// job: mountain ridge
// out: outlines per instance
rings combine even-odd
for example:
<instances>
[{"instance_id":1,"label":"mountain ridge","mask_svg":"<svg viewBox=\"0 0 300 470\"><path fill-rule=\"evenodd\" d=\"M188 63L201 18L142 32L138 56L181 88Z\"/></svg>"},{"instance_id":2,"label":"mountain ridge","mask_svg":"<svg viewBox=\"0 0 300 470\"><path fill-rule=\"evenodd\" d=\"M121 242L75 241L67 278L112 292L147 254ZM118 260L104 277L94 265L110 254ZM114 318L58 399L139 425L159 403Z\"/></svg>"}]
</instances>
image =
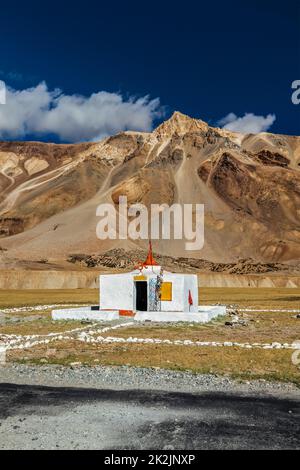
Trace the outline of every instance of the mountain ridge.
<instances>
[{"instance_id":1,"label":"mountain ridge","mask_svg":"<svg viewBox=\"0 0 300 470\"><path fill-rule=\"evenodd\" d=\"M268 133L254 134L242 134L210 126L202 120L194 119L177 111L150 133L125 131L97 142L73 144L58 144L35 142L0 142L0 263L17 265L20 260L35 261L45 259L63 263L74 253L100 254L112 249L130 250L145 247L146 241L118 240L99 241L96 237L96 207L103 202L117 203L119 195L126 195L129 203L142 202L149 208L151 204L200 203L205 205L205 247L198 252L186 252L182 241L154 240L154 247L161 255L204 259L214 263L237 263L242 259L250 258L259 263L297 263L300 256L300 137Z\"/></svg>"}]
</instances>

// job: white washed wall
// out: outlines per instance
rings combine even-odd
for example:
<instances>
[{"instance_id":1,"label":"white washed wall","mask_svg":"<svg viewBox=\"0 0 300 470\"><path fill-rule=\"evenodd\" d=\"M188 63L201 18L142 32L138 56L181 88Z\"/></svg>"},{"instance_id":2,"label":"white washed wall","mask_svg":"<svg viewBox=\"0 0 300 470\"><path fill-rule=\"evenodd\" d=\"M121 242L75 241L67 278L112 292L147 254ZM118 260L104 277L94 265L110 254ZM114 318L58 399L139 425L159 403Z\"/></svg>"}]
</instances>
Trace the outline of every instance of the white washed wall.
<instances>
[{"instance_id":1,"label":"white washed wall","mask_svg":"<svg viewBox=\"0 0 300 470\"><path fill-rule=\"evenodd\" d=\"M187 312L198 312L198 284L197 275L184 275L184 311ZM193 301L193 305L189 306L188 298L190 289Z\"/></svg>"},{"instance_id":2,"label":"white washed wall","mask_svg":"<svg viewBox=\"0 0 300 470\"><path fill-rule=\"evenodd\" d=\"M161 301L161 311L184 311L184 300L183 296L184 286L184 277L180 274L164 274L163 278L163 282L172 282L172 301Z\"/></svg>"},{"instance_id":3,"label":"white washed wall","mask_svg":"<svg viewBox=\"0 0 300 470\"><path fill-rule=\"evenodd\" d=\"M133 275L129 273L129 274L100 275L100 309L133 310L133 294L134 290L133 279Z\"/></svg>"},{"instance_id":4,"label":"white washed wall","mask_svg":"<svg viewBox=\"0 0 300 470\"><path fill-rule=\"evenodd\" d=\"M136 306L134 278L135 273L122 274L100 275L100 309L129 310L135 310ZM172 282L172 301L161 301L161 311L170 312L198 312L198 283L196 275L187 275L172 273L164 273L163 278L163 282ZM189 290L191 290L193 300L193 304L189 310L188 297ZM146 275L148 282L150 277L155 277L153 273ZM149 285L148 287L148 295L149 293Z\"/></svg>"}]
</instances>

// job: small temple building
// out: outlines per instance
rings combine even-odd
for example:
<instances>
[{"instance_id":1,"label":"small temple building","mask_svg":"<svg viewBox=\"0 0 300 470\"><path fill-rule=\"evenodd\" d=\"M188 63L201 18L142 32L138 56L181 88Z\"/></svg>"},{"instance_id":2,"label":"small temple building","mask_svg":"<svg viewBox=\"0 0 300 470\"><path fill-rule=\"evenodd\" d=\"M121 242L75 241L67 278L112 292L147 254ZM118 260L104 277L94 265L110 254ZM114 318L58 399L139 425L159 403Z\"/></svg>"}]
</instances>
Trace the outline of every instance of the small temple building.
<instances>
[{"instance_id":1,"label":"small temple building","mask_svg":"<svg viewBox=\"0 0 300 470\"><path fill-rule=\"evenodd\" d=\"M124 315L133 316L137 315L141 319L152 319L157 318L157 314L174 314L198 312L198 286L197 275L173 273L164 270L154 259L152 251L152 246L150 241L148 255L145 262L139 264L133 271L128 273L100 275L100 310L105 310L118 309L120 315Z\"/></svg>"},{"instance_id":2,"label":"small temple building","mask_svg":"<svg viewBox=\"0 0 300 470\"><path fill-rule=\"evenodd\" d=\"M165 270L154 260L151 241L149 244L149 251L145 261L138 264L132 272L117 274L104 274L99 276L100 292L99 306L57 310L53 310L52 317L57 320L62 319L115 320L121 316L133 317L135 321L165 321L170 322L179 321L202 322L208 321L216 316L225 314L227 307L219 306L198 306L198 277L194 274L171 273Z\"/></svg>"}]
</instances>

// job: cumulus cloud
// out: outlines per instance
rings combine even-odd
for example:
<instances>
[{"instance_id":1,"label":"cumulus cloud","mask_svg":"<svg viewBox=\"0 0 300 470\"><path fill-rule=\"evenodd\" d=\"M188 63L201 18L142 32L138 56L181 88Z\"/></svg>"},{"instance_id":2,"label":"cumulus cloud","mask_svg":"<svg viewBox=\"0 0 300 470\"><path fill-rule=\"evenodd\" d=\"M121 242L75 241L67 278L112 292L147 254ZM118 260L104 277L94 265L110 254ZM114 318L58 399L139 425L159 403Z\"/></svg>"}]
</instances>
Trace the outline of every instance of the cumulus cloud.
<instances>
[{"instance_id":1,"label":"cumulus cloud","mask_svg":"<svg viewBox=\"0 0 300 470\"><path fill-rule=\"evenodd\" d=\"M235 113L230 113L226 116L218 121L218 125L232 131L244 133L252 133L254 134L267 131L272 125L275 121L276 117L274 114L268 114L266 117L262 116L256 115L252 113L247 113L242 117L238 117Z\"/></svg>"},{"instance_id":2,"label":"cumulus cloud","mask_svg":"<svg viewBox=\"0 0 300 470\"><path fill-rule=\"evenodd\" d=\"M93 94L87 97L80 95L66 95L59 89L49 90L45 81L34 87L21 90L8 88L6 95L6 105L0 106L0 138L24 138L28 135L44 136L48 134L55 134L60 141L72 142L96 140L124 130L150 131L155 118L162 117L163 112L158 98L150 100L148 96L137 98L131 97L124 99L121 94L102 91Z\"/></svg>"}]
</instances>

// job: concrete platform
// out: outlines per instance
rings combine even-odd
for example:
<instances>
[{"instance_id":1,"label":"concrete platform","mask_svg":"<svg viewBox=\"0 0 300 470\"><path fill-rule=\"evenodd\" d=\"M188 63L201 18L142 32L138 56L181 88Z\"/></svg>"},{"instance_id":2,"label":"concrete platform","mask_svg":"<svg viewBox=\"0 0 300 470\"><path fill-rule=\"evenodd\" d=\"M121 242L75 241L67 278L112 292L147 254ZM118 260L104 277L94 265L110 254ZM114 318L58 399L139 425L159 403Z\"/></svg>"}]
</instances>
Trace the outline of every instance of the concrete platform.
<instances>
[{"instance_id":1,"label":"concrete platform","mask_svg":"<svg viewBox=\"0 0 300 470\"><path fill-rule=\"evenodd\" d=\"M206 323L219 316L226 314L226 306L199 306L198 312L193 313L191 312L179 312L155 311L149 312L141 311L137 311L134 317L130 317L136 321L172 322L191 322ZM96 307L78 307L80 308L58 309L52 310L52 320L72 320L107 321L118 320L120 317L119 310L100 310Z\"/></svg>"},{"instance_id":2,"label":"concrete platform","mask_svg":"<svg viewBox=\"0 0 300 470\"><path fill-rule=\"evenodd\" d=\"M117 310L113 311L109 310L103 310L95 309L91 307L79 307L81 308L58 309L52 311L52 320L77 320L100 321L104 321L119 320L119 311Z\"/></svg>"},{"instance_id":3,"label":"concrete platform","mask_svg":"<svg viewBox=\"0 0 300 470\"><path fill-rule=\"evenodd\" d=\"M160 312L162 311L153 312L137 311L137 312L134 318L135 321L142 321L165 322L189 322L206 323L219 316L222 316L226 314L226 306L200 306L198 312L199 313L183 312Z\"/></svg>"}]
</instances>

